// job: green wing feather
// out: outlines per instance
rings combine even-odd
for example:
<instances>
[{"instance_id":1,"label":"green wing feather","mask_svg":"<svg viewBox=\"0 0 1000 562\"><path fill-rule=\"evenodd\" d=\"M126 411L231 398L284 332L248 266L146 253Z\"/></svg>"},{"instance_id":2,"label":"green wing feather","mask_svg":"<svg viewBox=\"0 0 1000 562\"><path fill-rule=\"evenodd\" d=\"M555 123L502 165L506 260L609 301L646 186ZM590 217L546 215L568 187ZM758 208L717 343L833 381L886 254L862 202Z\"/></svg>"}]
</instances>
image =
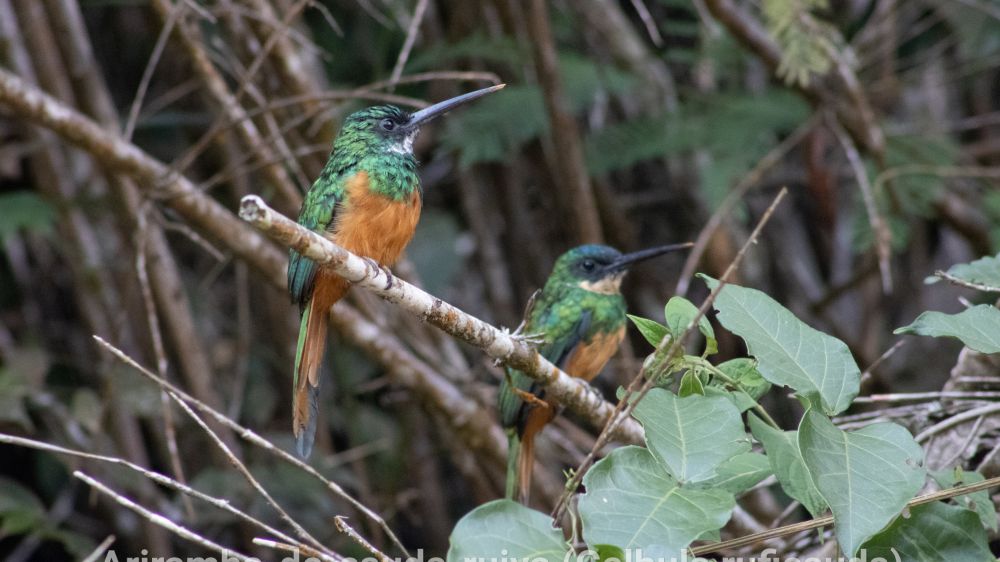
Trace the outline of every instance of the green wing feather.
<instances>
[{"instance_id":1,"label":"green wing feather","mask_svg":"<svg viewBox=\"0 0 1000 562\"><path fill-rule=\"evenodd\" d=\"M586 337L591 325L592 314L590 310L582 310L578 302L573 299L547 298L544 292L531 313L524 329L525 334L541 334L543 342L538 348L538 352L545 358L560 368L576 346ZM502 425L506 428L516 428L517 432L521 433L526 416L525 402L513 388L542 397L544 392L534 379L517 370L507 369L506 375L501 383L498 406Z\"/></svg>"},{"instance_id":2,"label":"green wing feather","mask_svg":"<svg viewBox=\"0 0 1000 562\"><path fill-rule=\"evenodd\" d=\"M329 228L332 223L338 208L345 198L345 189L341 174L329 174L323 173L317 180L307 194L298 219L299 224L316 232L322 232ZM292 301L303 307L311 296L317 267L316 263L293 250L289 250L289 262L287 272L287 285Z\"/></svg>"}]
</instances>

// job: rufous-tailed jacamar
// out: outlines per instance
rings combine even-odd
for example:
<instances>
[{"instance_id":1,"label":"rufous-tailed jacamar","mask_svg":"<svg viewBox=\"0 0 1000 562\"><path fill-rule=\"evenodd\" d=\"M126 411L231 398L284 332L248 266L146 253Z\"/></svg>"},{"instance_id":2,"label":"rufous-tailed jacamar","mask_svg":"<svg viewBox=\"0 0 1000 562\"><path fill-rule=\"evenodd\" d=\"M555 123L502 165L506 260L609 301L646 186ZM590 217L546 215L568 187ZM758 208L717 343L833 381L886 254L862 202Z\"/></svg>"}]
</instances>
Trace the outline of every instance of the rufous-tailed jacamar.
<instances>
[{"instance_id":1,"label":"rufous-tailed jacamar","mask_svg":"<svg viewBox=\"0 0 1000 562\"><path fill-rule=\"evenodd\" d=\"M598 374L617 350L625 334L626 312L625 302L619 290L623 278L632 264L675 250L691 246L685 243L658 247L627 254L604 245L584 245L571 249L559 257L545 285L533 298L526 312L521 332L539 342L537 349L541 355L571 376L590 381ZM500 388L498 405L501 421L508 433L509 445L506 496L527 504L533 466L535 436L556 416L558 406L546 400L544 389L533 379L517 370L507 369Z\"/></svg>"},{"instance_id":2,"label":"rufous-tailed jacamar","mask_svg":"<svg viewBox=\"0 0 1000 562\"><path fill-rule=\"evenodd\" d=\"M389 105L370 107L351 114L343 123L324 169L307 194L298 219L299 224L321 234L349 251L387 266L395 262L412 238L421 210L421 187L412 145L422 125L454 108L502 88L502 84L455 97L413 113ZM312 449L316 428L319 369L325 350L329 308L344 296L350 284L335 273L292 250L287 271L291 299L300 306L301 320L296 354L293 390L293 428L299 454L306 458Z\"/></svg>"}]
</instances>

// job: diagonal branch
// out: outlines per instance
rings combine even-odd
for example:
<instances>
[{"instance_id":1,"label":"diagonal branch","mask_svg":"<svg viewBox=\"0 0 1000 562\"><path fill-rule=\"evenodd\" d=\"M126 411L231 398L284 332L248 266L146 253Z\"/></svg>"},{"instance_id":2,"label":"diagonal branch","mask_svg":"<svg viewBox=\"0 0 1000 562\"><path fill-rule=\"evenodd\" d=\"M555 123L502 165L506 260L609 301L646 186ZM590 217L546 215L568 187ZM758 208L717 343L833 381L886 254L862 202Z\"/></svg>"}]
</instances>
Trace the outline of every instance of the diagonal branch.
<instances>
[{"instance_id":1,"label":"diagonal branch","mask_svg":"<svg viewBox=\"0 0 1000 562\"><path fill-rule=\"evenodd\" d=\"M510 367L520 370L546 387L546 396L565 406L595 427L603 427L613 414L615 407L593 392L587 384L568 375L543 358L523 340L491 325L399 279L390 280L383 270L276 212L265 204L259 196L251 195L242 198L240 216L279 242L296 250L306 257L329 268L347 280L373 292L382 298L418 316L427 322L462 340L483 350L491 357ZM620 424L617 435L624 440L641 444L643 432L638 423L629 418Z\"/></svg>"}]
</instances>

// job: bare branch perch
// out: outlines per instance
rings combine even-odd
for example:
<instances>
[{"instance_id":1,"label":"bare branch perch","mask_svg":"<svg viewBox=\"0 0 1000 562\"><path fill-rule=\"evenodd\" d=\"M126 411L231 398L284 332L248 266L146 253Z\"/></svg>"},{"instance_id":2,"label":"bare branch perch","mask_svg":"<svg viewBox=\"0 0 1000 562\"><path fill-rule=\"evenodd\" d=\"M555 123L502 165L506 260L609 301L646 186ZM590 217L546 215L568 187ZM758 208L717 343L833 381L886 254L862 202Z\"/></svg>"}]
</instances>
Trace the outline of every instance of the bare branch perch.
<instances>
[{"instance_id":1,"label":"bare branch perch","mask_svg":"<svg viewBox=\"0 0 1000 562\"><path fill-rule=\"evenodd\" d=\"M466 342L483 350L491 357L513 368L520 370L546 387L546 395L585 419L595 427L602 427L613 414L615 407L591 391L589 385L570 376L542 357L523 340L476 318L432 295L399 279L394 279L390 286L388 277L381 269L278 213L266 205L260 197L250 194L241 201L240 216L279 242L296 250L306 257L330 268L342 277L419 316L425 321ZM642 427L632 419L622 421L617 433L621 439L635 443L642 443Z\"/></svg>"}]
</instances>

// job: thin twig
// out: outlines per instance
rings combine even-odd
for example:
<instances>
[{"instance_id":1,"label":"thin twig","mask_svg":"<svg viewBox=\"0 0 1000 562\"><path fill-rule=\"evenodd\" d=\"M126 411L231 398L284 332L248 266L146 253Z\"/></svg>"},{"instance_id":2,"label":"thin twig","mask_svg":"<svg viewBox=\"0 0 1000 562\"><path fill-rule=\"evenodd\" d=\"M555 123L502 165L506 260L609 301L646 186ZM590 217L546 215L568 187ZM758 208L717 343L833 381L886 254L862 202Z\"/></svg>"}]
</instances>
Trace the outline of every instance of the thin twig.
<instances>
[{"instance_id":1,"label":"thin twig","mask_svg":"<svg viewBox=\"0 0 1000 562\"><path fill-rule=\"evenodd\" d=\"M185 11L188 4L181 2L174 5L158 37L144 70L128 115L123 132L123 137L126 141L131 140L140 111L151 79L165 48L168 39L174 26Z\"/></svg>"},{"instance_id":2,"label":"thin twig","mask_svg":"<svg viewBox=\"0 0 1000 562\"><path fill-rule=\"evenodd\" d=\"M405 40L398 56L391 74L390 83L393 87L398 82L416 39L417 34L430 0L417 0L413 15L410 22Z\"/></svg>"},{"instance_id":3,"label":"thin twig","mask_svg":"<svg viewBox=\"0 0 1000 562\"><path fill-rule=\"evenodd\" d=\"M162 515L156 513L138 504L95 479L78 470L73 472L73 476L83 481L98 491L108 496L121 505L137 513L151 522L162 527L183 538L208 548L213 551L221 553L228 557L249 562L253 562L257 559L229 549L206 538L183 526L177 524Z\"/></svg>"},{"instance_id":4,"label":"thin twig","mask_svg":"<svg viewBox=\"0 0 1000 562\"><path fill-rule=\"evenodd\" d=\"M785 526L779 528L734 539L702 546L690 549L691 556L700 556L711 553L755 544L764 540L790 535L803 531L828 526L834 523L834 519L831 515ZM914 498L906 504L906 508L910 508L925 504L969 494L984 490L1000 485L1000 477L995 477L984 481L939 491Z\"/></svg>"},{"instance_id":5,"label":"thin twig","mask_svg":"<svg viewBox=\"0 0 1000 562\"><path fill-rule=\"evenodd\" d=\"M349 494L338 484L326 478L312 467L289 453L277 447L251 430L242 426L226 416L157 375L137 362L112 344L95 335L93 339L123 362L158 385L165 388L173 395L192 405L201 412L212 417L221 424L230 428L246 441L261 448L304 471L319 480L333 493L344 500L380 526L402 553L409 557L409 553L381 517Z\"/></svg>"},{"instance_id":6,"label":"thin twig","mask_svg":"<svg viewBox=\"0 0 1000 562\"><path fill-rule=\"evenodd\" d=\"M902 393L875 394L865 397L857 397L853 403L872 403L922 401L932 401L944 399L983 400L996 400L1000 399L1000 392L996 391L934 391L930 392Z\"/></svg>"},{"instance_id":7,"label":"thin twig","mask_svg":"<svg viewBox=\"0 0 1000 562\"><path fill-rule=\"evenodd\" d=\"M89 555L82 560L82 562L98 562L101 558L101 557L115 541L115 535L110 535L104 539Z\"/></svg>"},{"instance_id":8,"label":"thin twig","mask_svg":"<svg viewBox=\"0 0 1000 562\"><path fill-rule=\"evenodd\" d=\"M827 120L828 126L837 138L853 170L864 204L874 238L882 283L883 292L888 295L892 290L892 281L890 265L892 234L883 216L879 211L875 196L876 192L868 176L867 170L860 154L853 140L841 126L837 118L831 114Z\"/></svg>"},{"instance_id":9,"label":"thin twig","mask_svg":"<svg viewBox=\"0 0 1000 562\"><path fill-rule=\"evenodd\" d=\"M232 514L284 540L291 542L296 542L293 538L258 519L232 506L229 500L214 497L199 491L179 481L157 472L146 469L125 459L70 449L41 441L0 433L0 443L30 448L39 450L112 464L125 467L160 485L179 491L186 497L192 497L203 501L219 509Z\"/></svg>"},{"instance_id":10,"label":"thin twig","mask_svg":"<svg viewBox=\"0 0 1000 562\"><path fill-rule=\"evenodd\" d=\"M375 555L377 559L383 562L392 562L388 556L373 545L361 535L352 527L346 521L346 517L340 516L334 516L335 524L338 530L345 534L369 552Z\"/></svg>"},{"instance_id":11,"label":"thin twig","mask_svg":"<svg viewBox=\"0 0 1000 562\"><path fill-rule=\"evenodd\" d=\"M277 511L281 518L293 528L299 536L309 542L320 551L326 553L332 557L334 553L330 551L306 530L293 518L288 514L250 472L247 468L232 452L229 448L189 405L177 395L171 392L170 396L209 436L216 445L225 455L231 464L247 481L261 497Z\"/></svg>"},{"instance_id":12,"label":"thin twig","mask_svg":"<svg viewBox=\"0 0 1000 562\"><path fill-rule=\"evenodd\" d=\"M807 134L815 125L817 118L815 114L811 119L799 126L796 130L768 152L750 171L745 174L728 194L700 231L693 247L689 253L678 279L675 294L681 296L686 295L694 273L714 233L748 191L760 182L762 177L771 169L793 148L798 145Z\"/></svg>"},{"instance_id":13,"label":"thin twig","mask_svg":"<svg viewBox=\"0 0 1000 562\"><path fill-rule=\"evenodd\" d=\"M933 436L955 426L981 416L985 416L1000 412L1000 404L992 404L976 408L948 418L920 432L914 439L919 443L923 443Z\"/></svg>"},{"instance_id":14,"label":"thin twig","mask_svg":"<svg viewBox=\"0 0 1000 562\"><path fill-rule=\"evenodd\" d=\"M935 275L953 284L972 289L984 292L1000 292L1000 287L977 283L965 280L952 275L945 271L940 270L935 271Z\"/></svg>"}]
</instances>

